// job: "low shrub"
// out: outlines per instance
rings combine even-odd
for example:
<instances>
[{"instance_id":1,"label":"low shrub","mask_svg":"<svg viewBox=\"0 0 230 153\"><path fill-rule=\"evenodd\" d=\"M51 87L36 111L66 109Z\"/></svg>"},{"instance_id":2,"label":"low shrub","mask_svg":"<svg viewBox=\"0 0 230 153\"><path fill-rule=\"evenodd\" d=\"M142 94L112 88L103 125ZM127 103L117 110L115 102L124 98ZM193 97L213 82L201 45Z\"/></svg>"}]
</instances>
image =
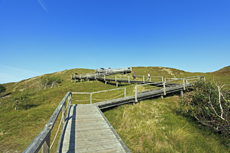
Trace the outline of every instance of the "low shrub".
<instances>
[{"instance_id":1,"label":"low shrub","mask_svg":"<svg viewBox=\"0 0 230 153\"><path fill-rule=\"evenodd\" d=\"M4 92L6 89L1 83L0 86L0 93Z\"/></svg>"},{"instance_id":2,"label":"low shrub","mask_svg":"<svg viewBox=\"0 0 230 153\"><path fill-rule=\"evenodd\" d=\"M63 80L60 76L48 76L50 77L45 77L41 79L41 85L45 87L43 88L51 87L52 88L57 84L59 84L64 81Z\"/></svg>"},{"instance_id":3,"label":"low shrub","mask_svg":"<svg viewBox=\"0 0 230 153\"><path fill-rule=\"evenodd\" d=\"M1 93L6 91L6 89L1 83L0 86L0 99L1 97Z\"/></svg>"},{"instance_id":4,"label":"low shrub","mask_svg":"<svg viewBox=\"0 0 230 153\"><path fill-rule=\"evenodd\" d=\"M180 103L182 107L181 108L181 112L186 115L189 115L193 117L202 124L209 127L215 131L222 134L228 138L230 138L230 109L229 111L230 105L230 92L226 90L221 90L223 86L210 82L198 81L200 82L195 83L193 87L193 92L185 97L181 99Z\"/></svg>"}]
</instances>

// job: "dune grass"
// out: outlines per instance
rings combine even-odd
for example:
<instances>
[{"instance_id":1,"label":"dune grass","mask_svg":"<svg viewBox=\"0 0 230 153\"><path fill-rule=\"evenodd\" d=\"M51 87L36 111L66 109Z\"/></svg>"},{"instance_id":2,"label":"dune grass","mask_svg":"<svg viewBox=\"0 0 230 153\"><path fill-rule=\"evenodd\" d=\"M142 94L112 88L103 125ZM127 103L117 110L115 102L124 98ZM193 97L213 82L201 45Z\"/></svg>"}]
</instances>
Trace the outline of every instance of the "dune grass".
<instances>
[{"instance_id":1,"label":"dune grass","mask_svg":"<svg viewBox=\"0 0 230 153\"><path fill-rule=\"evenodd\" d=\"M179 106L178 105L179 96L174 96L172 97L168 97L164 99L159 98L152 100L147 100L139 103L135 105L126 105L118 107L105 112L104 113L107 118L112 125L131 151L132 152L198 152L230 152L230 141L213 132L197 123L193 120L176 114L176 110Z\"/></svg>"},{"instance_id":2,"label":"dune grass","mask_svg":"<svg viewBox=\"0 0 230 153\"><path fill-rule=\"evenodd\" d=\"M178 96L174 96L163 99L156 99L144 101L135 105L125 105L106 111L105 115L132 152L207 152L208 148L213 152L229 152L229 141L224 139L218 135L201 126L191 119L175 114L175 111L178 106ZM58 105L68 91L83 92L92 92L116 88L114 82L106 85L102 82L98 81L87 81L71 83L71 74L76 73L82 74L95 72L94 70L86 69L72 69L36 77L14 83L3 84L6 88L5 94L6 96L0 99L0 152L22 152L36 136L40 133ZM191 73L175 69L154 67L134 67L133 70L138 75L147 75L149 73L153 76L176 77L185 77L197 75L202 75L206 77L206 80L213 80L220 81L229 85L230 81L228 74L219 72L211 73ZM40 85L41 78L49 76L60 76L64 81L52 88L45 88ZM94 95L94 99L111 99L120 95L122 97L122 91L115 91L107 94L103 93ZM73 104L86 103L90 101L83 101L89 99L88 95L85 96L73 95ZM127 96L134 95L134 86L127 83L122 83L122 87L127 87ZM60 120L60 116L51 133L51 140L53 139ZM151 87L147 86L143 88L139 88L140 91L146 90ZM52 150L54 152L57 144L57 140ZM14 109L17 103L17 110ZM97 102L97 100L92 101Z\"/></svg>"}]
</instances>

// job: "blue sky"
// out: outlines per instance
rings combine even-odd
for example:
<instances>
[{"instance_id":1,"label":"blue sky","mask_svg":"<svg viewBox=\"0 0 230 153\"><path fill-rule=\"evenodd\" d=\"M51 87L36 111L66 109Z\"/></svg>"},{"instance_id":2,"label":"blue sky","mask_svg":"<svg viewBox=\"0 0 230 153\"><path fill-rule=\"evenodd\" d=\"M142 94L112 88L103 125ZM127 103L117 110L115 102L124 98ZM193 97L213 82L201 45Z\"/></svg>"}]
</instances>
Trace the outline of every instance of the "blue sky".
<instances>
[{"instance_id":1,"label":"blue sky","mask_svg":"<svg viewBox=\"0 0 230 153\"><path fill-rule=\"evenodd\" d=\"M155 66L170 67L191 72L212 72L229 65L230 53L230 0L122 0L14 0L0 0L0 83L13 82L44 74L75 68L89 68L93 69L103 67L108 67L115 68L133 66Z\"/></svg>"}]
</instances>

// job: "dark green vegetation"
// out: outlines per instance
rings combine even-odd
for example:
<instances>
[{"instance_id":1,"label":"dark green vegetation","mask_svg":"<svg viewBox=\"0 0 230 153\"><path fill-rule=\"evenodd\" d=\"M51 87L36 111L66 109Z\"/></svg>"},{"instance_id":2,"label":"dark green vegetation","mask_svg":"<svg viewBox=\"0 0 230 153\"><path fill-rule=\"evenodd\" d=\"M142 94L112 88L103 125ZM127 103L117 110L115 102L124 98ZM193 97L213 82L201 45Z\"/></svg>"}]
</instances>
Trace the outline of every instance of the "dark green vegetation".
<instances>
[{"instance_id":1,"label":"dark green vegetation","mask_svg":"<svg viewBox=\"0 0 230 153\"><path fill-rule=\"evenodd\" d=\"M221 152L230 152L229 141L218 134L213 132L200 124L192 118L181 115L176 113L180 107L179 104L180 98L176 95L161 99L162 98L144 101L135 105L126 105L111 109L104 112L110 122L132 152ZM34 138L38 135L45 125L62 99L68 91L85 92L90 92L111 89L115 89L115 84L110 84L106 85L101 82L95 81L71 83L71 74L75 73L82 74L95 72L94 70L84 69L72 69L28 79L15 83L4 84L7 90L3 93L7 95L0 99L0 151L3 152L23 151ZM171 68L155 67L136 67L132 69L139 75L147 75L149 73L153 76L164 76L165 78L176 77L185 77L197 75L201 75L206 77L206 81L215 81L224 84L230 84L230 77L229 66L218 71L211 73L191 73ZM123 91L118 90L107 94L98 94L93 96L95 103L99 99L112 99L116 97L121 96ZM80 96L74 94L72 103L76 104L81 103L89 103L89 95ZM134 95L134 85L122 84L122 87L127 87L127 96ZM51 140L53 139L60 120L59 118L51 134ZM52 87L54 80L59 80ZM56 145L55 143L52 151L54 152ZM47 80L51 80L49 84ZM43 83L47 83L47 86ZM17 105L17 111L15 109Z\"/></svg>"},{"instance_id":2,"label":"dark green vegetation","mask_svg":"<svg viewBox=\"0 0 230 153\"><path fill-rule=\"evenodd\" d=\"M1 83L0 86L0 99L1 97L1 93L3 93L6 89Z\"/></svg>"},{"instance_id":3,"label":"dark green vegetation","mask_svg":"<svg viewBox=\"0 0 230 153\"><path fill-rule=\"evenodd\" d=\"M194 91L181 100L182 109L181 110L182 114L191 116L198 120L201 123L206 126L210 127L211 129L224 135L225 137L230 138L230 110L229 112L230 104L230 89L220 90L225 86L223 85L214 84L213 82L208 82L200 81L196 83L195 83L193 89L194 87Z\"/></svg>"},{"instance_id":4,"label":"dark green vegetation","mask_svg":"<svg viewBox=\"0 0 230 153\"><path fill-rule=\"evenodd\" d=\"M41 80L41 85L43 85L46 89L47 86L52 88L56 85L54 84L59 84L64 80L59 76L45 76L47 77L42 77Z\"/></svg>"}]
</instances>

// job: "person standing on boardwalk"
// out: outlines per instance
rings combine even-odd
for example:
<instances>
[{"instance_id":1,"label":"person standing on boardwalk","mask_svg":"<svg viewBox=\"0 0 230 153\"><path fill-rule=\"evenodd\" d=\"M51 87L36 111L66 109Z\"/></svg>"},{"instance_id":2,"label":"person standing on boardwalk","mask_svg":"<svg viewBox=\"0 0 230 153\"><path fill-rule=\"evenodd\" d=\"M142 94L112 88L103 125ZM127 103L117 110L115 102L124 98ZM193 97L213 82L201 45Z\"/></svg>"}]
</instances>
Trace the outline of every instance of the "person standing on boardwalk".
<instances>
[{"instance_id":1,"label":"person standing on boardwalk","mask_svg":"<svg viewBox=\"0 0 230 153\"><path fill-rule=\"evenodd\" d=\"M146 81L150 79L150 73L148 73L148 79Z\"/></svg>"},{"instance_id":2,"label":"person standing on boardwalk","mask_svg":"<svg viewBox=\"0 0 230 153\"><path fill-rule=\"evenodd\" d=\"M133 75L133 80L137 79L136 78L135 74L135 70L133 74L132 77Z\"/></svg>"}]
</instances>

